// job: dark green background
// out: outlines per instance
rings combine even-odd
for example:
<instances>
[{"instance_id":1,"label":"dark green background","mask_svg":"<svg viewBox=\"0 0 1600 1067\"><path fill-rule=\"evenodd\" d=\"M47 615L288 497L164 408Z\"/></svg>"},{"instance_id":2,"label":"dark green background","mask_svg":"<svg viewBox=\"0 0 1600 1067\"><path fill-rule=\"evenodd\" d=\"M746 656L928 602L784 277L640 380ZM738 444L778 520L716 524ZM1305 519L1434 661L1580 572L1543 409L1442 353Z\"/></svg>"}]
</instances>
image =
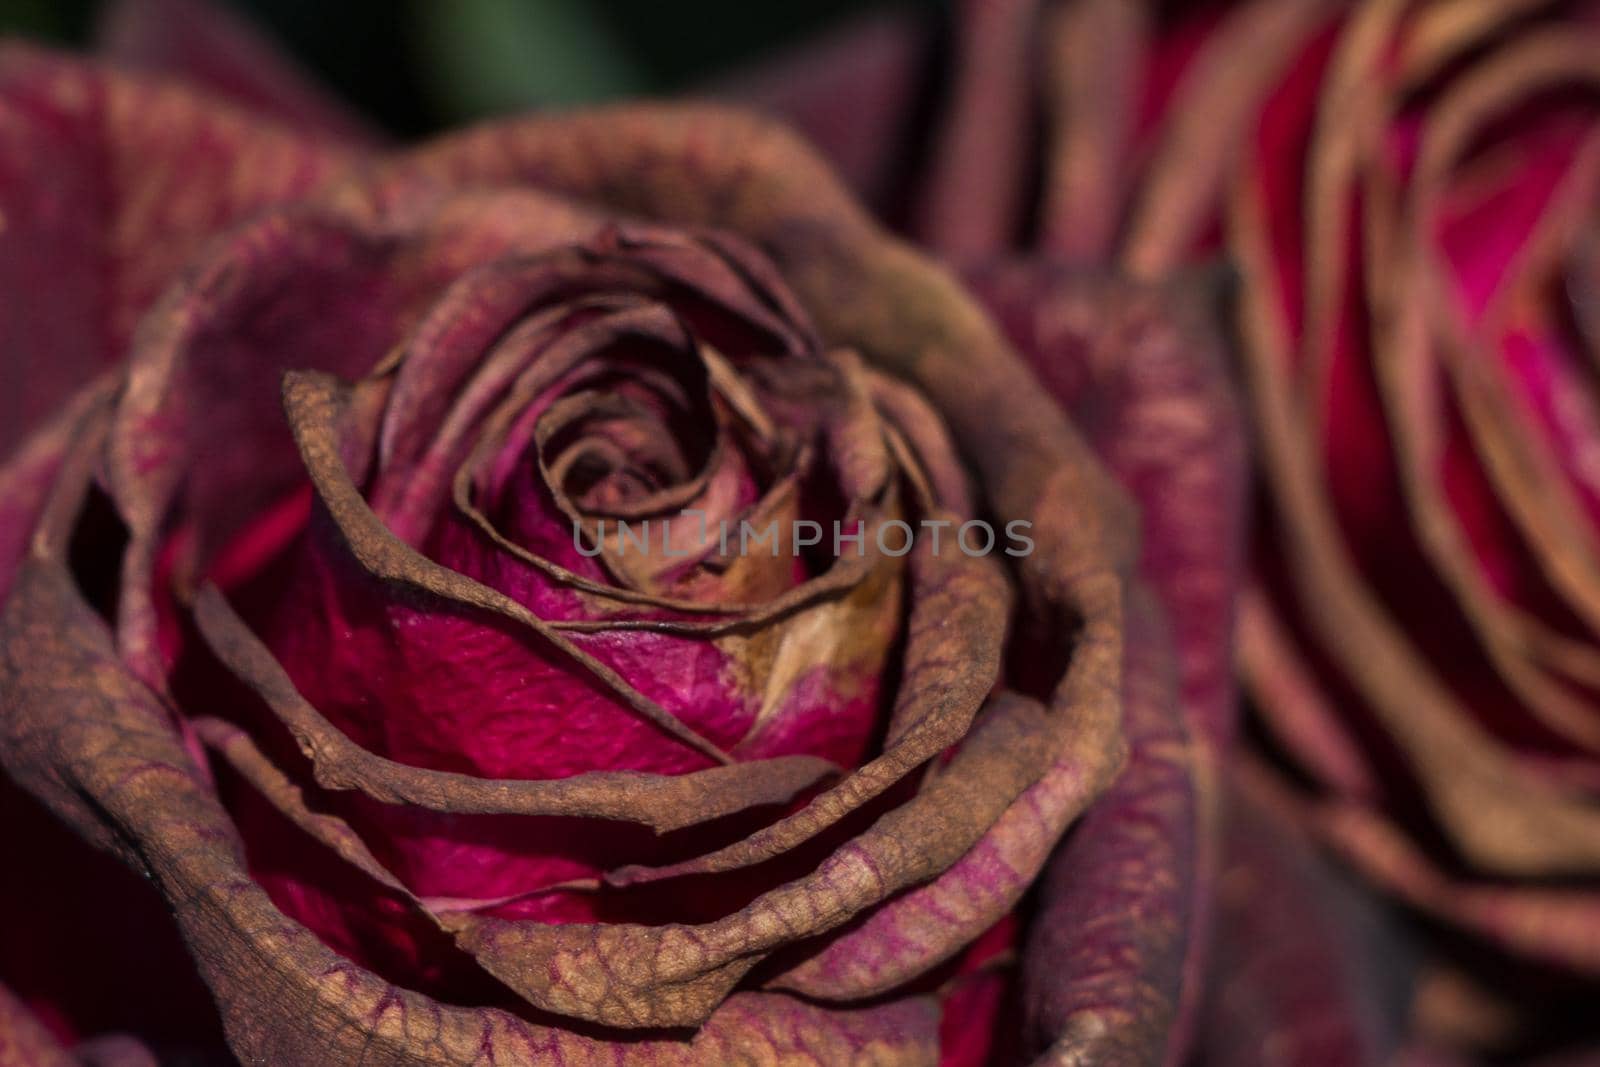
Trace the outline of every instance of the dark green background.
<instances>
[{"instance_id":1,"label":"dark green background","mask_svg":"<svg viewBox=\"0 0 1600 1067\"><path fill-rule=\"evenodd\" d=\"M799 4L770 0L271 0L215 0L246 14L347 100L397 134L417 134L472 117L544 103L562 103L671 92L756 60L853 16L890 5L934 6L939 0L805 0ZM68 46L82 45L91 35L100 0L0 0L0 33L24 35Z\"/></svg>"}]
</instances>

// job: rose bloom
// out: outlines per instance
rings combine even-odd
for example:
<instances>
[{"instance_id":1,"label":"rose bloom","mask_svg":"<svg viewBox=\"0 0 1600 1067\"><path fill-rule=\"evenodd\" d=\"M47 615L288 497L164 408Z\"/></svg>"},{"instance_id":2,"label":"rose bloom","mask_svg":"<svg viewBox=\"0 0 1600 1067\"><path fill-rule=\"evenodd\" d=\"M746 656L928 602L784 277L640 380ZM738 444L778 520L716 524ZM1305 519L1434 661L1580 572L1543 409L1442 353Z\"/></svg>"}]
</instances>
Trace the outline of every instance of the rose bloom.
<instances>
[{"instance_id":1,"label":"rose bloom","mask_svg":"<svg viewBox=\"0 0 1600 1067\"><path fill-rule=\"evenodd\" d=\"M884 17L727 90L768 103L821 143L860 190L908 233L981 278L1005 256L1115 265L1134 278L1159 279L1197 263L1226 262L1234 275L1225 299L1259 459L1252 579L1241 603L1240 651L1256 717L1251 758L1231 776L1315 833L1341 862L1415 918L1425 954L1413 1003L1417 1040L1467 1053L1547 1049L1594 1037L1593 1004L1600 973L1600 497L1594 466L1600 422L1594 378L1600 331L1595 214L1600 166L1600 8L1586 3L1341 3L1306 0L1158 5L1084 2L963 4L943 45L904 18ZM1261 1031L1288 1036L1287 1063L1378 1062L1382 1049L1356 1041L1385 996L1403 1007L1405 993L1330 987L1321 1011L1288 1010ZM1266 949L1243 944L1249 925L1221 924L1218 966L1243 975L1279 973ZM1295 1044L1317 1018L1352 1039L1340 1052ZM1047 362L1037 369L1058 394L1074 380ZM1348 967L1341 939L1330 938L1323 968ZM1245 838L1239 863L1264 855ZM929 69L945 94L930 106ZM1257 891L1264 915L1280 904Z\"/></svg>"},{"instance_id":2,"label":"rose bloom","mask_svg":"<svg viewBox=\"0 0 1600 1067\"><path fill-rule=\"evenodd\" d=\"M0 55L0 333L12 408L0 485L0 747L13 858L0 881L8 931L0 943L0 1062L147 1061L222 1057L269 1064L1179 1062L1197 1030L1208 892L1220 863L1214 789L1231 726L1228 640L1238 543L1239 439L1201 286L993 259L962 281L884 232L804 142L771 121L714 106L642 106L495 122L407 150L386 150L237 27L188 4L141 3L112 18L105 65L9 44ZM821 542L723 547L684 511L712 527L820 525ZM959 529L1026 530L1029 550L960 551ZM629 542L616 524L649 520L651 541ZM1316 880L1307 863L1278 871L1290 888Z\"/></svg>"},{"instance_id":3,"label":"rose bloom","mask_svg":"<svg viewBox=\"0 0 1600 1067\"><path fill-rule=\"evenodd\" d=\"M1418 1022L1446 1042L1495 1048L1548 1043L1565 1015L1591 1033L1600 960L1600 659L1596 444L1594 233L1600 101L1600 7L1508 4L1488 9L1360 10L1341 22L1315 26L1294 45L1300 58L1261 113L1225 209L1227 238L1242 279L1238 315L1267 495L1243 635L1244 662L1282 785L1337 853L1372 883L1455 932L1436 973L1424 976ZM1324 119L1337 99L1345 121Z\"/></svg>"}]
</instances>

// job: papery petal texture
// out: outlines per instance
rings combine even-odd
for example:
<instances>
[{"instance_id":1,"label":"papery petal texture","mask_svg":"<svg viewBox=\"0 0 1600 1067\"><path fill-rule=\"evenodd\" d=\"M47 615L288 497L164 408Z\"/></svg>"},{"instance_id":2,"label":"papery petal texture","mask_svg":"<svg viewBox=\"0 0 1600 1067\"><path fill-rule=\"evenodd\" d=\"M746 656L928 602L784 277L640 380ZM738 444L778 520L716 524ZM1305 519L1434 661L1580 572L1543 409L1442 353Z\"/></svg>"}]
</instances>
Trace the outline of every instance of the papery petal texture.
<instances>
[{"instance_id":1,"label":"papery petal texture","mask_svg":"<svg viewBox=\"0 0 1600 1067\"><path fill-rule=\"evenodd\" d=\"M1049 388L1087 430L1117 422L1115 396L1091 384L1159 372L1193 377L1196 361L1140 359L1141 345L1109 345L1108 370L1096 370L1104 291L1072 297L1069 268L1101 274L1107 265L1156 288L1206 293L1201 304L1224 310L1262 486L1252 530L1253 577L1241 602L1240 637L1253 727L1302 828L1312 830L1342 863L1426 921L1429 948L1452 959L1465 954L1490 991L1484 1002L1515 1019L1489 1040L1503 1054L1567 1040L1567 1003L1593 994L1597 842L1593 472L1596 24L1593 4L1275 1L1176 6L1093 2L957 5L943 94L878 127L893 130L900 152L931 161L901 195L898 224L967 271L1005 330ZM1185 460L1158 491L1139 475L1137 434L1105 451L1108 464L1141 499L1147 575L1166 603L1186 668L1193 648L1215 648L1231 614L1227 515L1202 509L1241 491L1218 460L1240 446L1191 413ZM1200 736L1227 752L1229 689L1185 671L1184 705ZM1184 405L1149 405L1150 439L1184 422ZM1379 1053L1345 1042L1356 1063ZM797 117L812 97L790 96Z\"/></svg>"},{"instance_id":2,"label":"papery petal texture","mask_svg":"<svg viewBox=\"0 0 1600 1067\"><path fill-rule=\"evenodd\" d=\"M87 217L25 174L0 186L27 208L17 239L77 256L61 270L77 319L46 303L13 312L4 329L37 341L79 393L23 442L0 478L0 738L6 772L84 838L144 874L169 904L241 1061L280 1063L933 1063L1003 1047L1002 1003L1026 1000L1033 1052L1085 1038L1139 1056L1177 1055L1203 858L1212 766L1230 731L1223 680L1238 481L1230 411L1211 374L1209 337L1155 289L1117 289L1120 317L1094 327L1093 401L1038 390L1039 338L999 326L957 278L882 231L811 151L782 127L719 107L640 106L495 123L396 153L349 135L264 60L227 91L239 104L40 53L19 52L0 66L0 109L57 174L125 176ZM204 72L191 40L151 35L130 6L114 35L128 60ZM1170 482L1216 507L1218 537L1190 548L1158 508ZM1045 882L1047 928L1024 935L1015 912L1074 823L1079 830ZM1096 450L1156 517L1139 557L1130 504ZM1099 912L1150 921L1075 934ZM221 24L193 30L222 51L242 47ZM1199 473L1182 468L1188 431L1205 441ZM1013 23L1006 15L977 65L993 64ZM1057 950L1082 958L1063 974L1039 969ZM1169 638L1161 612L1205 618ZM976 527L989 528L990 550L966 550ZM1152 589L1126 605L1136 569Z\"/></svg>"}]
</instances>

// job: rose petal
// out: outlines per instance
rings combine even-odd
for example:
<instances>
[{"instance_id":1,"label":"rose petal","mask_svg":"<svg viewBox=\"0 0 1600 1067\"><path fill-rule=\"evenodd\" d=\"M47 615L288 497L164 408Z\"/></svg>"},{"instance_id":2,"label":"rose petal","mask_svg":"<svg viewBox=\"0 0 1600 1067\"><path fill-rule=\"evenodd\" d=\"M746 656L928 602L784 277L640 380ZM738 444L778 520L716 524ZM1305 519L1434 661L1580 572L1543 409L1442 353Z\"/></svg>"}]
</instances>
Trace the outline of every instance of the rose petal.
<instances>
[{"instance_id":1,"label":"rose petal","mask_svg":"<svg viewBox=\"0 0 1600 1067\"><path fill-rule=\"evenodd\" d=\"M485 968L541 1009L618 1027L698 1025L756 963L782 944L828 932L896 893L950 868L1058 755L1048 743L1047 714L1036 702L1003 693L951 763L913 799L888 813L836 852L811 874L769 892L726 919L696 926L547 925L452 913L441 921ZM1098 778L1092 755L1077 776L1085 796L1097 792Z\"/></svg>"},{"instance_id":2,"label":"rose petal","mask_svg":"<svg viewBox=\"0 0 1600 1067\"><path fill-rule=\"evenodd\" d=\"M623 772L597 772L549 781L498 780L403 765L362 749L301 698L287 675L213 587L206 588L196 600L196 618L209 645L235 674L263 697L293 733L302 750L311 758L316 784L325 789L355 789L376 800L454 814L574 815L642 822L660 833L719 818L751 806L784 802L832 770L830 763L805 756L736 764L676 776Z\"/></svg>"},{"instance_id":3,"label":"rose petal","mask_svg":"<svg viewBox=\"0 0 1600 1067\"><path fill-rule=\"evenodd\" d=\"M773 858L796 847L875 799L897 782L965 736L998 678L1009 596L1000 572L989 560L950 553L935 555L928 540L914 544L911 559L911 611L903 656L903 671L884 751L798 811L717 852L661 869L629 867L608 875L608 880L620 885L697 874L734 870Z\"/></svg>"},{"instance_id":4,"label":"rose petal","mask_svg":"<svg viewBox=\"0 0 1600 1067\"><path fill-rule=\"evenodd\" d=\"M1184 714L1215 755L1231 748L1236 712L1231 668L1234 597L1243 568L1245 462L1242 417L1225 371L1207 303L1212 287L1190 276L1161 286L1119 280L1068 268L1017 263L974 271L973 286L1053 396L1085 428L1108 465L1140 504L1143 534L1139 572L1161 600L1180 648Z\"/></svg>"},{"instance_id":5,"label":"rose petal","mask_svg":"<svg viewBox=\"0 0 1600 1067\"><path fill-rule=\"evenodd\" d=\"M1129 1062L1158 1062L1168 1046L1191 934L1197 810L1193 746L1177 712L1169 643L1146 605L1136 617L1124 695L1130 756L1124 771L1077 825L1043 884L1041 908L1032 920L1023 964L1031 1035L1063 1063L1087 1057L1098 1064L1111 1048L1128 1050ZM1020 797L971 850L938 877L883 906L861 923L776 979L776 986L826 1000L876 995L928 969L1008 913L1044 867L1066 823L1082 808L1083 770L1067 757Z\"/></svg>"},{"instance_id":6,"label":"rose petal","mask_svg":"<svg viewBox=\"0 0 1600 1067\"><path fill-rule=\"evenodd\" d=\"M1175 871L1188 892L1181 911L1191 925L1178 939L1186 977L1166 1053L1168 1059L1182 1055L1198 1004L1215 859L1214 804L1209 785L1232 746L1237 711L1232 674L1234 599L1243 567L1245 460L1242 421L1222 365L1207 299L1213 286L1197 277L1151 286L1050 266L1011 263L976 272L974 285L1055 398L1085 426L1107 463L1144 508L1140 572L1172 622L1179 657L1181 713L1198 746L1192 757L1198 838ZM1147 1022L1143 1040L1168 1037L1164 1027ZM1115 1040L1136 1040L1137 1029L1116 1031Z\"/></svg>"},{"instance_id":7,"label":"rose petal","mask_svg":"<svg viewBox=\"0 0 1600 1067\"><path fill-rule=\"evenodd\" d=\"M8 451L24 428L107 364L121 357L136 321L174 271L204 240L264 206L303 194L349 164L349 155L173 86L122 75L19 45L7 44L0 51L0 235L0 284L10 293L33 293L32 299L8 299L0 313L0 335L10 353L26 353L27 366L9 370L26 388L8 392L8 408L0 423L0 452Z\"/></svg>"},{"instance_id":8,"label":"rose petal","mask_svg":"<svg viewBox=\"0 0 1600 1067\"><path fill-rule=\"evenodd\" d=\"M1271 1049L1276 1062L1288 1065L1375 1065L1386 1062L1396 1043L1399 1019L1395 1018L1404 963L1395 946L1395 934L1382 928L1368 903L1339 884L1283 818L1250 797L1236 792L1230 797L1226 853L1221 874L1216 948L1200 1045L1203 1061L1221 1067L1257 1063L1264 1049Z\"/></svg>"},{"instance_id":9,"label":"rose petal","mask_svg":"<svg viewBox=\"0 0 1600 1067\"><path fill-rule=\"evenodd\" d=\"M39 428L0 469L0 603L4 602L13 574L27 552L27 542L34 529L77 433L94 418L102 417L109 409L114 380L106 377L83 388L44 425Z\"/></svg>"},{"instance_id":10,"label":"rose petal","mask_svg":"<svg viewBox=\"0 0 1600 1067\"><path fill-rule=\"evenodd\" d=\"M99 52L114 63L178 78L286 124L350 144L367 144L377 139L368 124L322 90L295 62L257 29L222 6L202 0L116 0L101 9L97 31Z\"/></svg>"},{"instance_id":11,"label":"rose petal","mask_svg":"<svg viewBox=\"0 0 1600 1067\"><path fill-rule=\"evenodd\" d=\"M76 1059L61 1046L45 1027L4 985L0 985L0 1067L76 1067Z\"/></svg>"},{"instance_id":12,"label":"rose petal","mask_svg":"<svg viewBox=\"0 0 1600 1067\"><path fill-rule=\"evenodd\" d=\"M1034 0L966 0L958 5L953 83L910 228L920 243L949 261L961 263L990 258L1002 249L1019 224L1031 102L1029 83L1033 67L1026 60L1028 43L1037 32L1041 5Z\"/></svg>"},{"instance_id":13,"label":"rose petal","mask_svg":"<svg viewBox=\"0 0 1600 1067\"><path fill-rule=\"evenodd\" d=\"M1042 1064L1107 1063L1171 1063L1181 1061L1191 1035L1177 1022L1184 997L1198 995L1203 980L1198 969L1197 882L1212 871L1200 868L1197 850L1205 825L1206 751L1179 710L1175 664L1152 601L1133 613L1125 691L1125 731L1131 748L1127 767L1053 857L1041 885L1041 907L1030 926L1024 956L1027 1032Z\"/></svg>"},{"instance_id":14,"label":"rose petal","mask_svg":"<svg viewBox=\"0 0 1600 1067\"><path fill-rule=\"evenodd\" d=\"M83 833L149 874L177 908L178 919L223 1010L231 1044L242 1059L269 1062L340 1062L353 1057L397 1067L419 1061L468 1065L492 1048L504 1062L523 1063L602 1057L613 1063L619 1045L522 1020L496 1010L452 1008L388 985L333 953L273 907L241 868L239 840L208 787L198 782L193 766L152 693L119 666L109 633L74 591L61 565L60 524L46 527L25 564L0 625L0 677L7 695L5 765ZM818 1064L869 1054L890 1063L928 1063L934 1052L936 1014L931 1004L914 998L856 1011L830 1012L771 995L748 994L728 999L690 1042L655 1038L623 1045L630 1063L677 1063L737 1054L813 1056Z\"/></svg>"},{"instance_id":15,"label":"rose petal","mask_svg":"<svg viewBox=\"0 0 1600 1067\"><path fill-rule=\"evenodd\" d=\"M1041 247L1074 263L1106 262L1122 214L1127 150L1132 139L1140 76L1145 75L1148 13L1141 6L1110 0L1094 0L1057 6L1045 19L1044 106L1048 140L1039 227Z\"/></svg>"},{"instance_id":16,"label":"rose petal","mask_svg":"<svg viewBox=\"0 0 1600 1067\"><path fill-rule=\"evenodd\" d=\"M920 77L929 47L928 34L918 20L902 11L875 12L761 63L754 70L740 71L705 88L709 95L774 114L809 139L868 203L879 204L902 166L895 149L909 138Z\"/></svg>"},{"instance_id":17,"label":"rose petal","mask_svg":"<svg viewBox=\"0 0 1600 1067\"><path fill-rule=\"evenodd\" d=\"M1339 6L1326 0L1256 0L1227 8L1223 23L1205 38L1200 52L1187 64L1162 119L1162 130L1147 164L1119 253L1119 262L1134 277L1158 280L1180 264L1206 235L1207 226L1215 221L1219 196L1231 164L1267 94L1280 88L1278 81L1299 44L1329 18Z\"/></svg>"},{"instance_id":18,"label":"rose petal","mask_svg":"<svg viewBox=\"0 0 1600 1067\"><path fill-rule=\"evenodd\" d=\"M1313 814L1311 818L1345 860L1375 883L1416 907L1445 918L1518 955L1583 972L1600 970L1600 901L1591 890L1482 883L1454 876L1436 865L1386 818L1355 805L1331 804Z\"/></svg>"}]
</instances>

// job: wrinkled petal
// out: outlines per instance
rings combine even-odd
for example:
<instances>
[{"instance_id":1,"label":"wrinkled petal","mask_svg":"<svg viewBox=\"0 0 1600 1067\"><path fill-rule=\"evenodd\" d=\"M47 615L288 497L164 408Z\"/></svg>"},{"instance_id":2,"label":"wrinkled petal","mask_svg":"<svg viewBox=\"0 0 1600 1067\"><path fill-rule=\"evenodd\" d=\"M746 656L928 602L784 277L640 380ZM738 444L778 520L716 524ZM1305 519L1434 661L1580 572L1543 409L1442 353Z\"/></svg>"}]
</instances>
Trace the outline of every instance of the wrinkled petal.
<instances>
[{"instance_id":1,"label":"wrinkled petal","mask_svg":"<svg viewBox=\"0 0 1600 1067\"><path fill-rule=\"evenodd\" d=\"M238 835L172 730L154 695L118 665L107 630L77 595L61 565L59 529L46 527L20 577L3 619L7 761L59 814L148 874L177 906L177 918L222 1009L232 1045L241 1058L280 1062L337 1062L357 1054L374 1063L476 1063L485 1049L502 1049L505 1062L612 1057L617 1047L565 1030L528 1023L494 1009L452 1009L388 985L352 963L341 960L300 926L278 912L244 871ZM630 1053L644 1063L682 1062L743 1048L754 1054L802 1053L821 1063L868 1053L887 1062L926 1063L931 1057L935 1012L917 998L877 1008L833 1014L769 995L730 998L688 1045L679 1040L634 1043ZM71 684L82 676L96 679L92 687ZM79 797L96 797L92 811ZM123 842L139 841L137 854Z\"/></svg>"},{"instance_id":2,"label":"wrinkled petal","mask_svg":"<svg viewBox=\"0 0 1600 1067\"><path fill-rule=\"evenodd\" d=\"M1182 983L1154 997L1174 1013L1169 1041L1164 1026L1147 1020L1144 1039L1153 1050L1164 1040L1167 1058L1182 1055L1198 1009L1215 865L1215 783L1232 745L1237 711L1232 671L1235 598L1243 568L1244 456L1242 418L1221 364L1210 308L1215 295L1208 280L1196 276L1162 286L1146 286L1069 269L1013 264L977 272L974 284L1051 393L1084 424L1107 463L1142 506L1141 574L1170 620L1178 654L1179 708L1197 749L1187 758L1193 783L1168 788L1191 789L1189 824L1173 831L1196 838L1170 859L1180 884L1180 918L1170 951L1183 967ZM1151 949L1156 971L1167 962L1162 951Z\"/></svg>"},{"instance_id":3,"label":"wrinkled petal","mask_svg":"<svg viewBox=\"0 0 1600 1067\"><path fill-rule=\"evenodd\" d=\"M302 202L246 217L174 281L150 266L125 387L67 442L47 437L19 478L17 520L38 519L0 624L6 767L87 838L145 873L171 902L240 1058L251 1062L419 1062L774 1059L927 1063L939 1053L941 1000L954 1016L997 1017L983 962L1008 935L1005 920L1060 837L1111 784L1127 755L1121 705L1143 691L1144 660L1125 665L1124 580L1135 565L1130 505L991 320L949 275L881 234L812 154L781 129L716 109L642 107L495 124L354 170L343 158L307 182ZM551 554L551 528L702 499L718 514L963 518L967 508L1028 530L1033 548L1002 569L984 561L748 566L684 585L663 556L593 563ZM1147 748L1125 786L1159 798L1158 884L1187 901L1181 795ZM660 884L637 893L671 903L701 866L743 889L662 922L607 906L631 889L616 859L631 852ZM74 562L73 544L108 503L127 540L109 590ZM1095 1016L1116 1045L1155 1047L1144 1009ZM1131 982L1165 990L1181 953L1159 946L1131 964ZM1115 451L1142 433L1171 444L1132 404L1105 446L1133 473L1141 457ZM686 238L636 223L594 227L610 211L685 228ZM1004 649L1007 616L1023 638L1014 690ZM764 834L733 820L764 807L783 810ZM1116 850L1116 829L1086 833L1083 848ZM1186 903L1154 924L1181 939ZM830 759L866 766L825 787ZM946 962L965 981L923 993ZM970 113L950 127L962 138L987 131ZM703 808L641 819L642 804ZM538 314L549 299L568 300L572 318ZM281 377L287 430L269 403Z\"/></svg>"},{"instance_id":4,"label":"wrinkled petal","mask_svg":"<svg viewBox=\"0 0 1600 1067\"><path fill-rule=\"evenodd\" d=\"M1041 911L1033 920L1026 948L1024 978L1028 1033L1043 1063L1171 1063L1184 1057L1190 1036L1177 1022L1183 998L1199 994L1196 974L1198 849L1203 832L1203 754L1179 714L1175 671L1167 641L1148 602L1135 616L1125 693L1126 728L1130 751L1127 768L1052 859L1041 884Z\"/></svg>"}]
</instances>

